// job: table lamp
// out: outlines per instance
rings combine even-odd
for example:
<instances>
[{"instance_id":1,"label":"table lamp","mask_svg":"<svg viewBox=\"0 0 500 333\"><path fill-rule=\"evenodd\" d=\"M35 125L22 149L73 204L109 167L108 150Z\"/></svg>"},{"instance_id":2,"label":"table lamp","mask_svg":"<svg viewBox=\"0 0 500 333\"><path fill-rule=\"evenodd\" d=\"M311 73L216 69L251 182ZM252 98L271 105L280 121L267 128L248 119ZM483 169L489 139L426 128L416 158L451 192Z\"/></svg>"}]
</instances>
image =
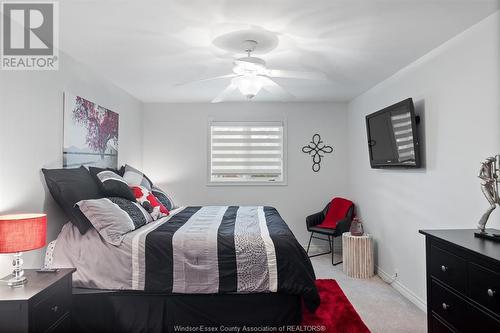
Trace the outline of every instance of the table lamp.
<instances>
[{"instance_id":1,"label":"table lamp","mask_svg":"<svg viewBox=\"0 0 500 333\"><path fill-rule=\"evenodd\" d=\"M13 258L13 273L4 280L10 286L20 286L27 282L22 266L23 265L22 252L37 249L45 246L46 242L46 214L17 214L15 215L8 215L0 216L0 253L14 253Z\"/></svg>"}]
</instances>

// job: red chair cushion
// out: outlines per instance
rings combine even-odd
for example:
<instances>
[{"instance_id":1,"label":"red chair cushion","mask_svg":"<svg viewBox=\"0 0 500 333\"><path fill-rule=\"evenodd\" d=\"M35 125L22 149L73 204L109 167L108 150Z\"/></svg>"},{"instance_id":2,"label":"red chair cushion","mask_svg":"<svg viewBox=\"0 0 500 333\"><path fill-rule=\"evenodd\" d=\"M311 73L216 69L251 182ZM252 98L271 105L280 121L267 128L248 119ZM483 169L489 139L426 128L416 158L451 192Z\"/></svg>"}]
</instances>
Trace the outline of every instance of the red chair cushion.
<instances>
[{"instance_id":1,"label":"red chair cushion","mask_svg":"<svg viewBox=\"0 0 500 333\"><path fill-rule=\"evenodd\" d=\"M350 208L353 204L353 202L349 200L343 198L337 197L332 200L331 202L325 218L323 222L317 226L322 228L326 228L335 229L339 221L345 218Z\"/></svg>"}]
</instances>

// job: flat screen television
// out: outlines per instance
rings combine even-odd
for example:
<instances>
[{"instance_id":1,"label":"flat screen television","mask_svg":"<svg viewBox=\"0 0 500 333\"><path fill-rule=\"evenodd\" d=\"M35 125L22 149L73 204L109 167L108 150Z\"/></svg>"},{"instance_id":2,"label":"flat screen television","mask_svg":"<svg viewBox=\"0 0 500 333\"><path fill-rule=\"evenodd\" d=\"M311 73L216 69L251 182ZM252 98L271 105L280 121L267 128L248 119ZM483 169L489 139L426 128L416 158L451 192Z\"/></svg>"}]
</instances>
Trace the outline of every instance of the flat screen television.
<instances>
[{"instance_id":1,"label":"flat screen television","mask_svg":"<svg viewBox=\"0 0 500 333\"><path fill-rule=\"evenodd\" d=\"M391 167L418 168L421 166L417 126L419 119L415 114L413 100L410 98L407 99L366 116L367 133L369 150L370 164L372 168L386 168Z\"/></svg>"}]
</instances>

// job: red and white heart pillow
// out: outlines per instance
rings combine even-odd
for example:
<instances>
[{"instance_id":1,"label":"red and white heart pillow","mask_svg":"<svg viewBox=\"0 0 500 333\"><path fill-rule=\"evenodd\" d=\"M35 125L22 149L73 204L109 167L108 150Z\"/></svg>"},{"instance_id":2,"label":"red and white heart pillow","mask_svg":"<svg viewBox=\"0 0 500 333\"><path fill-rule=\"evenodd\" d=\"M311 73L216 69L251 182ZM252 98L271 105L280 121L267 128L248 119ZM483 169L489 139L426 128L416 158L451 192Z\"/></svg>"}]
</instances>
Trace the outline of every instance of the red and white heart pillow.
<instances>
[{"instance_id":1,"label":"red and white heart pillow","mask_svg":"<svg viewBox=\"0 0 500 333\"><path fill-rule=\"evenodd\" d=\"M153 220L157 220L158 219L169 215L170 213L168 209L146 188L143 186L131 186L131 189L138 203L152 216Z\"/></svg>"}]
</instances>

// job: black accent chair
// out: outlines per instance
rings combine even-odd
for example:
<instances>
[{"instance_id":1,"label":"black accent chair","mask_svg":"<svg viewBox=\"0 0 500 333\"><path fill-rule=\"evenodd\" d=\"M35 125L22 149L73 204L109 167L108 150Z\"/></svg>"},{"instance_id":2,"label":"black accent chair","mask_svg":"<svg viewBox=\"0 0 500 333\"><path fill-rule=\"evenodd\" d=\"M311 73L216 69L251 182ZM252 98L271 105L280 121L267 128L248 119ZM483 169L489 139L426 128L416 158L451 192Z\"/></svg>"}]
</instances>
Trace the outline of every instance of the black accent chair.
<instances>
[{"instance_id":1,"label":"black accent chair","mask_svg":"<svg viewBox=\"0 0 500 333\"><path fill-rule=\"evenodd\" d=\"M324 221L331 204L330 201L322 211L311 215L306 218L306 223L307 229L311 234L306 251L309 257L310 258L327 254L331 254L332 265L335 266L343 262L342 261L334 262L334 241L335 237L342 236L343 232L349 232L354 214L355 207L353 203L348 210L346 215L344 218L337 222L336 228L326 228L319 226ZM309 250L312 238L321 240L328 241L330 250L327 252L311 255L309 255ZM315 233L320 235L327 236L327 238L323 238L314 236Z\"/></svg>"}]
</instances>

